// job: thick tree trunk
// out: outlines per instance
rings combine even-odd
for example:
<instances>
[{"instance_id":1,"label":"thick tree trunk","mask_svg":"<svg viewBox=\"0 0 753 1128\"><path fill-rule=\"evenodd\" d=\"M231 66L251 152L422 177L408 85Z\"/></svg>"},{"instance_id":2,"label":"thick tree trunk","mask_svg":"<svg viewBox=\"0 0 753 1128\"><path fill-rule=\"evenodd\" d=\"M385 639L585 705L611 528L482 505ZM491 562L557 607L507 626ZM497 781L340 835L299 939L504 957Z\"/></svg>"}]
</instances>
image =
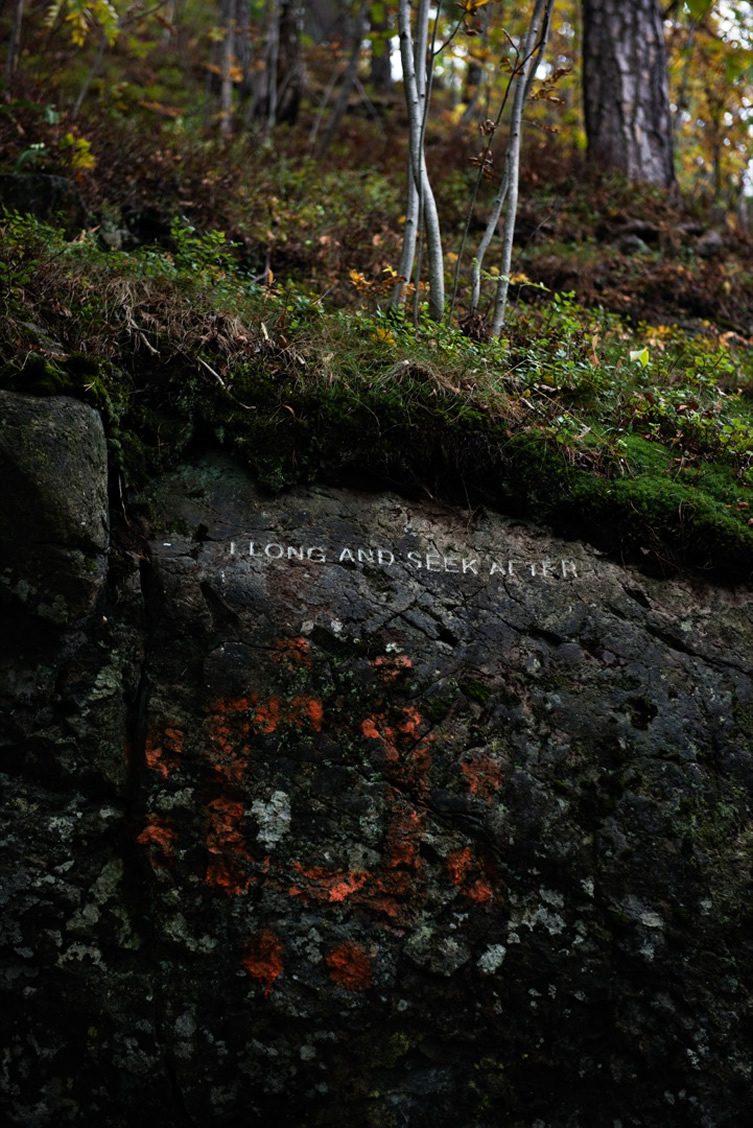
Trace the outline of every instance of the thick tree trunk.
<instances>
[{"instance_id":1,"label":"thick tree trunk","mask_svg":"<svg viewBox=\"0 0 753 1128\"><path fill-rule=\"evenodd\" d=\"M672 124L668 92L667 65L661 11L656 0L582 0L584 33L583 52L583 90L589 160L593 166L613 168L633 180L669 187L674 183Z\"/></svg>"}]
</instances>

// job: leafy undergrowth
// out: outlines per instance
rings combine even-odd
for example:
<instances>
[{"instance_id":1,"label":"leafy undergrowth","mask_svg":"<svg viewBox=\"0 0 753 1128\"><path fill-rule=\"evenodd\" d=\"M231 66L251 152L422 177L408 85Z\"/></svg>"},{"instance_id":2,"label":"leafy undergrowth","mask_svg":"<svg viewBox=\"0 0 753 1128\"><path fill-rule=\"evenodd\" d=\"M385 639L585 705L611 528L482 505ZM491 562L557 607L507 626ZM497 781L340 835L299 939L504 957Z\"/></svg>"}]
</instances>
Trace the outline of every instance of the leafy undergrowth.
<instances>
[{"instance_id":1,"label":"leafy undergrowth","mask_svg":"<svg viewBox=\"0 0 753 1128\"><path fill-rule=\"evenodd\" d=\"M0 107L0 174L55 174L73 181L86 213L86 225L110 246L131 248L154 241L170 247L170 225L177 214L200 230L222 229L234 243L234 258L254 278L270 277L343 308L370 302L373 309L384 293L385 270L396 269L400 255L405 189L405 133L397 94L377 121L349 115L341 136L322 159L317 156L312 122L308 116L295 126L280 127L272 142L244 132L223 140L190 118L164 119L135 101L94 106L74 119L48 104L50 90L30 85L25 96ZM549 136L542 145L529 137L524 156L513 271L551 292L573 292L582 306L599 305L633 321L659 323L712 321L721 330L753 338L753 236L728 218L723 220L697 195L684 201L588 167L581 153ZM478 130L446 127L431 133L428 155L441 214L449 270L462 249L457 315L462 316L468 297L469 264L488 216L496 184L482 179L476 195ZM523 285L515 294L523 302L547 302L547 291ZM462 239L470 204L474 198L468 239ZM487 257L493 273L497 248ZM354 287L352 272L364 282Z\"/></svg>"},{"instance_id":2,"label":"leafy undergrowth","mask_svg":"<svg viewBox=\"0 0 753 1128\"><path fill-rule=\"evenodd\" d=\"M32 219L9 216L0 228L3 292L0 385L20 392L76 395L102 411L120 487L134 497L148 476L209 445L221 444L241 455L266 487L276 490L315 479L392 488L499 507L547 522L565 534L586 536L607 550L665 574L682 565L732 581L750 578L753 546L753 355L744 341L703 328L692 334L664 325L630 325L612 313L579 307L567 294L514 308L504 340L473 342L452 327L376 312L332 310L296 289L278 291L244 275L220 233L200 235L184 224L172 228L173 250L104 251L91 235L73 241Z\"/></svg>"}]
</instances>

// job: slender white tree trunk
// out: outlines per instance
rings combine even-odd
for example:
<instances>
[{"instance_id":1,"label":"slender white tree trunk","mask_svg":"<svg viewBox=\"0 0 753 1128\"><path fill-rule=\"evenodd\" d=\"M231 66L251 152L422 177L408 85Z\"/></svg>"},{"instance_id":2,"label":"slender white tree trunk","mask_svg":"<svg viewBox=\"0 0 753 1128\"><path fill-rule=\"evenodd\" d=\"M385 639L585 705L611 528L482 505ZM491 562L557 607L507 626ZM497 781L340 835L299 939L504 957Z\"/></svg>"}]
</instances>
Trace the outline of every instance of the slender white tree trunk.
<instances>
[{"instance_id":1,"label":"slender white tree trunk","mask_svg":"<svg viewBox=\"0 0 753 1128\"><path fill-rule=\"evenodd\" d=\"M438 213L427 170L424 147L426 114L428 109L427 71L428 34L430 7L429 0L419 0L416 18L416 36L414 45L411 22L411 5L409 0L400 0L399 11L400 48L405 96L409 122L409 147L410 161L408 203L400 272L407 281L413 272L418 221L422 219L425 233L429 266L430 314L435 320L441 320L444 314L444 266ZM393 307L402 299L405 283L398 283L391 303Z\"/></svg>"},{"instance_id":2,"label":"slender white tree trunk","mask_svg":"<svg viewBox=\"0 0 753 1128\"><path fill-rule=\"evenodd\" d=\"M472 266L471 312L478 310L481 290L481 273L485 256L496 232L504 209L505 219L502 240L502 258L491 333L498 334L504 323L506 308L518 196L519 171L523 110L546 45L554 0L535 0L533 11L516 62L511 82L512 104L509 135L506 148L504 169L491 211Z\"/></svg>"},{"instance_id":3,"label":"slender white tree trunk","mask_svg":"<svg viewBox=\"0 0 753 1128\"><path fill-rule=\"evenodd\" d=\"M491 330L494 336L501 332L505 319L518 199L519 171L523 110L544 51L549 34L553 0L537 0L526 40L521 80L516 90L513 104L510 137L508 144L505 174L508 183L500 274L495 301L495 307Z\"/></svg>"}]
</instances>

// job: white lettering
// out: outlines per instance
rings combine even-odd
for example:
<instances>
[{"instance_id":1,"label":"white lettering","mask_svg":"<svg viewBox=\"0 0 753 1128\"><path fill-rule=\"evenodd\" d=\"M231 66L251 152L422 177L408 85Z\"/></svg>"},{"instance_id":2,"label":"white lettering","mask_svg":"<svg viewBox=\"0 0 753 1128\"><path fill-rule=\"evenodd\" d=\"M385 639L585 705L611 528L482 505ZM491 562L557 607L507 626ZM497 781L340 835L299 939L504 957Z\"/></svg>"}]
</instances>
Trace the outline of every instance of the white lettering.
<instances>
[{"instance_id":1,"label":"white lettering","mask_svg":"<svg viewBox=\"0 0 753 1128\"><path fill-rule=\"evenodd\" d=\"M437 548L424 552L412 551L402 554L402 560L411 570L478 576L481 569L491 576L498 575L512 578L579 579L577 561L569 558L524 560L509 559L505 560L482 556L463 557L443 554ZM264 543L252 540L242 543L232 539L229 543L229 557L236 558L243 549L243 544L248 543L248 556L273 561L287 560L325 564L328 560L327 550L322 546L290 545L277 542ZM346 546L336 550L336 554L330 558L345 564L390 567L396 563L395 553L392 549L361 546Z\"/></svg>"}]
</instances>

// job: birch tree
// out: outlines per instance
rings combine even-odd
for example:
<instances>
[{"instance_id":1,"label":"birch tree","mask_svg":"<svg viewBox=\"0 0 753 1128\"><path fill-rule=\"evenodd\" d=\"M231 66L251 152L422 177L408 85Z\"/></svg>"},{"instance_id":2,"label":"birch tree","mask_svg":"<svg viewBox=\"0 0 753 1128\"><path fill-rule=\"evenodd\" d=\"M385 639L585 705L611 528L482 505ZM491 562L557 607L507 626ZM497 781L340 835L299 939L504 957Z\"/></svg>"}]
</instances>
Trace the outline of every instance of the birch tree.
<instances>
[{"instance_id":1,"label":"birch tree","mask_svg":"<svg viewBox=\"0 0 753 1128\"><path fill-rule=\"evenodd\" d=\"M413 276L419 227L423 227L427 249L429 284L429 312L434 319L441 320L444 315L445 300L443 255L438 211L428 172L425 155L425 135L430 89L429 31L430 13L430 0L418 0L415 19L415 39L412 26L412 5L409 0L400 0L398 16L400 49L405 97L409 123L409 158L408 191L403 247L399 270L403 280L396 287L392 301L393 309L403 299L406 282Z\"/></svg>"},{"instance_id":2,"label":"birch tree","mask_svg":"<svg viewBox=\"0 0 753 1128\"><path fill-rule=\"evenodd\" d=\"M509 287L509 280L518 198L520 156L524 107L547 43L554 0L535 0L533 12L515 61L509 91L512 95L512 105L503 174L493 202L491 212L472 267L471 312L477 311L480 299L481 273L485 256L497 231L503 212L502 253L491 331L498 336L504 324Z\"/></svg>"}]
</instances>

